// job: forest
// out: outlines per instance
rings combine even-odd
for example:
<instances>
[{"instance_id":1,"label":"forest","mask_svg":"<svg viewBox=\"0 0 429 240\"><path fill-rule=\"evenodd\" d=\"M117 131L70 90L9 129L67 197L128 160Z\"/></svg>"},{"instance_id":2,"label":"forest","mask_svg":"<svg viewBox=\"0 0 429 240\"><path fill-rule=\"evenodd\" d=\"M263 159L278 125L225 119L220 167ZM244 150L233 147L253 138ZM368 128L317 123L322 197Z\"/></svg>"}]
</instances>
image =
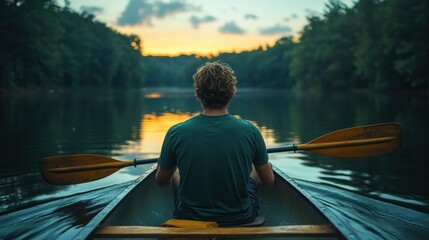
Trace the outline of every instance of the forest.
<instances>
[{"instance_id":1,"label":"forest","mask_svg":"<svg viewBox=\"0 0 429 240\"><path fill-rule=\"evenodd\" d=\"M104 23L97 21L93 15L75 12L67 6L61 8L52 0L12 0L0 2L0 89L27 88L59 88L98 87L106 89L169 86L188 87L192 86L192 75L197 67L208 61L220 60L231 65L236 73L240 87L333 90L428 90L429 82L429 0L358 0L351 8L337 0L330 0L326 5L324 13L320 15L307 17L308 23L302 30L298 40L288 36L279 38L273 46L262 46L252 51L233 53L222 53L209 57L204 57L193 55L183 55L175 57L143 56L141 52L143 40L136 35L123 35L107 27Z\"/></svg>"},{"instance_id":2,"label":"forest","mask_svg":"<svg viewBox=\"0 0 429 240\"><path fill-rule=\"evenodd\" d=\"M64 88L87 87L120 88L138 87L142 86L144 78L144 71L143 58L140 53L141 41L136 35L126 36L112 30L103 23L95 20L93 15L85 13L80 14L73 11L67 6L61 8L55 4L55 0L14 0L8 1L0 0L0 89L21 88Z\"/></svg>"}]
</instances>

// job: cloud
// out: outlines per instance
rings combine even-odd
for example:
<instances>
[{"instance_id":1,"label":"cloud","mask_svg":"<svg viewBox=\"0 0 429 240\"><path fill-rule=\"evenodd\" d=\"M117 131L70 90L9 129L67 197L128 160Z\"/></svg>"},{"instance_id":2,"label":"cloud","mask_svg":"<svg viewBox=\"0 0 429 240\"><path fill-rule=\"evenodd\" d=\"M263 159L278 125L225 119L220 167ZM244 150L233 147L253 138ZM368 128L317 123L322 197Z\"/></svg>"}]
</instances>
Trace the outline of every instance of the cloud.
<instances>
[{"instance_id":1,"label":"cloud","mask_svg":"<svg viewBox=\"0 0 429 240\"><path fill-rule=\"evenodd\" d=\"M244 34L245 32L245 30L241 28L233 21L225 23L221 28L220 26L219 30L221 33L240 34Z\"/></svg>"},{"instance_id":2,"label":"cloud","mask_svg":"<svg viewBox=\"0 0 429 240\"><path fill-rule=\"evenodd\" d=\"M81 6L80 8L81 12L85 12L90 14L94 14L103 12L103 8L96 6Z\"/></svg>"},{"instance_id":3,"label":"cloud","mask_svg":"<svg viewBox=\"0 0 429 240\"><path fill-rule=\"evenodd\" d=\"M130 0L126 8L122 14L118 19L117 24L121 26L128 25L146 24L147 25L152 26L152 18L163 18L167 16L183 12L184 12L196 9L192 5L188 5L180 0L174 0L169 2L165 2L159 1L154 2L146 0Z\"/></svg>"},{"instance_id":4,"label":"cloud","mask_svg":"<svg viewBox=\"0 0 429 240\"><path fill-rule=\"evenodd\" d=\"M258 19L258 18L255 14L251 14L249 13L245 15L245 19L254 20Z\"/></svg>"},{"instance_id":5,"label":"cloud","mask_svg":"<svg viewBox=\"0 0 429 240\"><path fill-rule=\"evenodd\" d=\"M125 25L136 25L140 23L145 23L149 25L151 25L151 19L154 14L154 11L152 5L144 1L138 0L130 0L126 8L120 17L117 22L117 24L122 26Z\"/></svg>"},{"instance_id":6,"label":"cloud","mask_svg":"<svg viewBox=\"0 0 429 240\"><path fill-rule=\"evenodd\" d=\"M214 16L208 15L206 16L201 18L195 17L197 16L192 16L190 19L190 21L192 25L195 29L198 29L200 24L205 23L207 23L212 22L217 20Z\"/></svg>"},{"instance_id":7,"label":"cloud","mask_svg":"<svg viewBox=\"0 0 429 240\"><path fill-rule=\"evenodd\" d=\"M162 18L170 14L178 13L180 12L184 12L188 10L188 6L182 2L176 1L171 2L167 3L163 2L158 2L153 4L155 11L157 17Z\"/></svg>"},{"instance_id":8,"label":"cloud","mask_svg":"<svg viewBox=\"0 0 429 240\"><path fill-rule=\"evenodd\" d=\"M264 28L263 27L260 31L260 34L263 35L272 35L287 34L292 33L292 29L289 26L281 25L278 24L272 27Z\"/></svg>"}]
</instances>

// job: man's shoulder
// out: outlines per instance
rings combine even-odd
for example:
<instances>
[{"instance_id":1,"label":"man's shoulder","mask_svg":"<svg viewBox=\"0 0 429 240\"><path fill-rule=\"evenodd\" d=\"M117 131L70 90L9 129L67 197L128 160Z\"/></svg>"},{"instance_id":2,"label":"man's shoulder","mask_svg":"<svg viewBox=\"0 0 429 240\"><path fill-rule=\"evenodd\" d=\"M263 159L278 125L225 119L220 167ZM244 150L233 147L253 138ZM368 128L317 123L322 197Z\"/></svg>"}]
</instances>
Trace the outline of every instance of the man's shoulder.
<instances>
[{"instance_id":1,"label":"man's shoulder","mask_svg":"<svg viewBox=\"0 0 429 240\"><path fill-rule=\"evenodd\" d=\"M253 123L249 120L234 116L234 118L237 124L239 124L243 126L244 127L252 128L253 129L257 129L257 128L254 123Z\"/></svg>"},{"instance_id":2,"label":"man's shoulder","mask_svg":"<svg viewBox=\"0 0 429 240\"><path fill-rule=\"evenodd\" d=\"M175 131L186 128L190 125L192 125L194 121L195 121L197 117L198 119L198 116L193 116L195 117L192 117L182 122L177 123L170 127L169 129L170 133L171 131Z\"/></svg>"}]
</instances>

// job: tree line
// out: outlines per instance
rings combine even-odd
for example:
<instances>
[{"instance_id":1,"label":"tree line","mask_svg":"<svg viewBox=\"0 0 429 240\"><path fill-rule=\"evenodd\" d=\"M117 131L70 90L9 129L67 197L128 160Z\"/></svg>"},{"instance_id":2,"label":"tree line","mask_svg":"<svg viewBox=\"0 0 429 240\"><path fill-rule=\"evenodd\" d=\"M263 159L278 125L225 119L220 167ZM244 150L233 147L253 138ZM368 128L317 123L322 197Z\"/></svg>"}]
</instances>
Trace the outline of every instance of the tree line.
<instances>
[{"instance_id":1,"label":"tree line","mask_svg":"<svg viewBox=\"0 0 429 240\"><path fill-rule=\"evenodd\" d=\"M297 86L303 88L315 87L325 89L359 88L380 90L393 89L421 89L428 90L429 84L429 26L429 1L425 0L358 0L353 7L349 8L339 1L330 1L327 5L324 15L320 17L309 17L309 22L303 29L299 44L293 51L293 60L289 67L293 78L297 79Z\"/></svg>"},{"instance_id":2,"label":"tree line","mask_svg":"<svg viewBox=\"0 0 429 240\"><path fill-rule=\"evenodd\" d=\"M30 1L17 0L0 2L1 37L0 44L0 88L23 87L77 87L86 86L116 88L170 86L187 87L192 86L192 75L198 67L209 61L221 60L231 65L235 71L241 87L283 88L333 90L358 89L383 90L428 90L429 82L429 30L429 0L359 0L350 7L337 0L332 0L327 3L323 14L308 17L308 24L302 29L299 40L295 40L290 37L282 37L272 46L261 47L252 51L237 53L221 53L216 56L204 57L193 55L183 55L176 57L141 56L141 40L135 35L127 36L111 30L103 23L96 21L91 14L72 12L67 5L62 9L51 0Z\"/></svg>"},{"instance_id":3,"label":"tree line","mask_svg":"<svg viewBox=\"0 0 429 240\"><path fill-rule=\"evenodd\" d=\"M109 28L103 23L95 20L93 15L85 13L76 13L69 8L68 4L64 7L59 7L54 0L12 0L8 1L0 1L0 89L19 87L27 88L86 87L124 88L142 86L144 78L143 61L140 51L141 41L136 35L122 35Z\"/></svg>"},{"instance_id":4,"label":"tree line","mask_svg":"<svg viewBox=\"0 0 429 240\"><path fill-rule=\"evenodd\" d=\"M184 55L176 57L145 57L146 75L146 85L151 87L156 86L167 86L192 87L192 76L198 67L209 61L221 61L230 65L233 69L237 77L239 86L253 88L292 88L295 84L295 80L291 77L288 66L292 59L291 51L295 48L295 44L290 37L285 37L276 41L275 45L264 48L260 47L256 50L237 53L221 53L217 56L203 57L198 57L194 55Z\"/></svg>"}]
</instances>

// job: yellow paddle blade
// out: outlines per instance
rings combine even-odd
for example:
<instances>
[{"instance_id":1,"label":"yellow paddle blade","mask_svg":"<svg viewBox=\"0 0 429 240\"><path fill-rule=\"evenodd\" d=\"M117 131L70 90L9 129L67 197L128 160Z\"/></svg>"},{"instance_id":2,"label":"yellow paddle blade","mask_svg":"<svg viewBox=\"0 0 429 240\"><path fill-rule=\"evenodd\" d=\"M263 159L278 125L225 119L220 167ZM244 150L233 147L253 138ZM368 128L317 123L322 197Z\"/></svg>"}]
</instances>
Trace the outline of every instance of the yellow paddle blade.
<instances>
[{"instance_id":1,"label":"yellow paddle blade","mask_svg":"<svg viewBox=\"0 0 429 240\"><path fill-rule=\"evenodd\" d=\"M400 125L396 123L385 123L381 124L369 125L342 129L326 134L311 141L305 144L296 146L298 150L306 150L320 154L325 155L343 158L350 158L371 157L378 156L390 153L396 150L401 146L402 140L402 129Z\"/></svg>"},{"instance_id":2,"label":"yellow paddle blade","mask_svg":"<svg viewBox=\"0 0 429 240\"><path fill-rule=\"evenodd\" d=\"M41 173L48 184L59 185L74 184L92 181L103 178L110 175L123 167L133 165L133 161L119 161L108 157L90 154L79 154L75 155L70 155L49 157L43 158L40 164Z\"/></svg>"}]
</instances>

